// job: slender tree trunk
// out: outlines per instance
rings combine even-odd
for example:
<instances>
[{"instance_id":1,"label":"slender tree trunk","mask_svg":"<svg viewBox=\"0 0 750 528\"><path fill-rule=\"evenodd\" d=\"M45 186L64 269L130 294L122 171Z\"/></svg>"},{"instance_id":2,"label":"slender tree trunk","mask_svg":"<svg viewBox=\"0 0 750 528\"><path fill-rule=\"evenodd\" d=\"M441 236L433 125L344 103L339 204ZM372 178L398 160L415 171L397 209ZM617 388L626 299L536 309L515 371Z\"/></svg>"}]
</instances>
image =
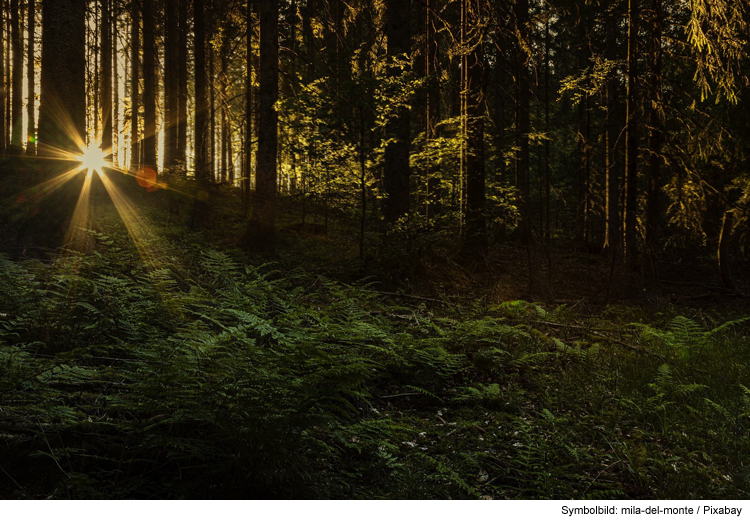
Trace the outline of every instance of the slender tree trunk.
<instances>
[{"instance_id":1,"label":"slender tree trunk","mask_svg":"<svg viewBox=\"0 0 750 528\"><path fill-rule=\"evenodd\" d=\"M176 159L186 163L187 159L187 123L188 117L187 113L188 91L187 58L188 12L190 5L190 0L178 0L178 17L177 72L178 106L177 111L178 115L177 136L177 151L175 155Z\"/></svg>"},{"instance_id":2,"label":"slender tree trunk","mask_svg":"<svg viewBox=\"0 0 750 528\"><path fill-rule=\"evenodd\" d=\"M627 166L626 170L625 237L624 249L627 263L630 268L634 270L638 267L637 233L636 228L637 219L638 157L639 140L638 131L638 73L637 69L638 57L639 0L629 0L628 59L628 65L626 143L626 162Z\"/></svg>"},{"instance_id":3,"label":"slender tree trunk","mask_svg":"<svg viewBox=\"0 0 750 528\"><path fill-rule=\"evenodd\" d=\"M622 224L619 219L619 183L622 177L623 161L623 141L620 137L622 129L620 94L618 72L612 71L607 80L606 148L605 185L605 214L606 226L604 244L605 251L611 251L617 245L620 238L620 228ZM619 59L619 47L617 41L617 19L615 14L610 14L606 21L606 47L608 60L614 62Z\"/></svg>"},{"instance_id":4,"label":"slender tree trunk","mask_svg":"<svg viewBox=\"0 0 750 528\"><path fill-rule=\"evenodd\" d=\"M483 44L480 36L472 40L472 47L467 58L466 110L467 114L467 149L466 153L467 167L467 202L466 247L483 251L487 249L487 235L485 211L485 199L484 134L484 96L485 74ZM472 27L477 28L482 19L481 8L481 0L468 0L467 5Z\"/></svg>"},{"instance_id":5,"label":"slender tree trunk","mask_svg":"<svg viewBox=\"0 0 750 528\"><path fill-rule=\"evenodd\" d=\"M147 167L155 171L157 170L156 124L156 101L157 97L156 88L156 56L154 26L154 0L142 0L143 10L143 39L144 113L144 154L142 166Z\"/></svg>"},{"instance_id":6,"label":"slender tree trunk","mask_svg":"<svg viewBox=\"0 0 750 528\"><path fill-rule=\"evenodd\" d=\"M516 104L516 185L520 192L521 198L520 210L521 214L521 223L519 227L521 244L528 244L531 240L530 168L530 153L529 144L530 122L530 90L528 76L528 65L530 59L528 49L530 45L529 36L529 0L517 0L516 7L517 34L520 40L517 45L516 69L517 67L516 82L517 99Z\"/></svg>"},{"instance_id":7,"label":"slender tree trunk","mask_svg":"<svg viewBox=\"0 0 750 528\"><path fill-rule=\"evenodd\" d=\"M120 147L120 119L119 121L120 106L119 85L120 81L118 63L119 56L118 51L118 25L119 9L116 1L113 0L112 4L111 19L112 53L111 64L112 64L113 102L112 120L113 128L113 152L112 161L115 168L120 165L119 151Z\"/></svg>"},{"instance_id":8,"label":"slender tree trunk","mask_svg":"<svg viewBox=\"0 0 750 528\"><path fill-rule=\"evenodd\" d=\"M724 287L731 290L735 289L734 283L732 279L729 259L731 235L734 222L734 212L730 210L725 212L722 223L719 240L718 255L718 259L721 277Z\"/></svg>"},{"instance_id":9,"label":"slender tree trunk","mask_svg":"<svg viewBox=\"0 0 750 528\"><path fill-rule=\"evenodd\" d=\"M4 58L7 51L7 41L4 37L4 34L7 0L0 1L0 155L5 155L7 148L7 143L6 139L7 135L6 116L7 95L6 68Z\"/></svg>"},{"instance_id":10,"label":"slender tree trunk","mask_svg":"<svg viewBox=\"0 0 750 528\"><path fill-rule=\"evenodd\" d=\"M409 193L410 169L409 165L410 137L409 131L410 123L410 113L408 107L403 106L395 110L395 115L386 123L385 132L387 140L384 163L384 190L386 194L383 211L386 222L392 224L409 213ZM410 0L387 0L387 26L388 54L391 61L397 60L410 52ZM390 75L397 79L402 73L402 68L390 65Z\"/></svg>"},{"instance_id":11,"label":"slender tree trunk","mask_svg":"<svg viewBox=\"0 0 750 528\"><path fill-rule=\"evenodd\" d=\"M208 73L210 81L208 84L209 90L209 110L208 123L209 129L208 133L209 141L208 145L209 149L209 178L211 182L216 182L216 160L217 162L216 150L215 95L215 74L214 53L213 46L209 46L207 50L208 62ZM207 37L208 41L211 42L211 33Z\"/></svg>"},{"instance_id":12,"label":"slender tree trunk","mask_svg":"<svg viewBox=\"0 0 750 528\"><path fill-rule=\"evenodd\" d=\"M35 22L36 14L35 4L36 0L28 0L28 33L27 56L27 78L28 94L27 117L27 137L26 156L36 156L36 125L35 100L36 96L35 77L35 36L36 26Z\"/></svg>"},{"instance_id":13,"label":"slender tree trunk","mask_svg":"<svg viewBox=\"0 0 750 528\"><path fill-rule=\"evenodd\" d=\"M662 0L651 0L653 23L651 39L651 49L649 54L650 70L650 96L651 104L649 114L649 150L647 196L645 236L646 258L644 263L648 274L655 277L656 269L656 257L658 252L659 238L660 195L661 179L661 150L663 138L662 77L662 25L663 21Z\"/></svg>"},{"instance_id":14,"label":"slender tree trunk","mask_svg":"<svg viewBox=\"0 0 750 528\"><path fill-rule=\"evenodd\" d=\"M436 0L427 0L426 9L426 24L425 35L426 41L425 74L428 83L427 92L426 119L426 149L432 149L432 144L437 137L437 126L440 120L440 85L437 75L439 63L435 24L437 19L436 8ZM427 163L428 167L427 196L427 219L433 218L439 212L440 198L440 179L434 175L436 162L430 159Z\"/></svg>"},{"instance_id":15,"label":"slender tree trunk","mask_svg":"<svg viewBox=\"0 0 750 528\"><path fill-rule=\"evenodd\" d=\"M545 160L545 178L544 215L545 223L543 227L544 235L544 239L550 239L551 235L550 228L550 194L551 190L550 173L550 113L549 88L550 74L550 22L548 17L545 26L544 78L544 122L545 138L544 142Z\"/></svg>"},{"instance_id":16,"label":"slender tree trunk","mask_svg":"<svg viewBox=\"0 0 750 528\"><path fill-rule=\"evenodd\" d=\"M100 78L101 106L102 138L100 147L111 163L112 157L113 136L112 117L112 47L110 15L110 0L101 0L101 71Z\"/></svg>"},{"instance_id":17,"label":"slender tree trunk","mask_svg":"<svg viewBox=\"0 0 750 528\"><path fill-rule=\"evenodd\" d=\"M23 85L24 75L21 30L21 21L19 5L19 0L11 0L11 23L12 27L11 34L12 60L12 108L11 112L12 118L11 151L15 154L21 154L22 150L23 132Z\"/></svg>"},{"instance_id":18,"label":"slender tree trunk","mask_svg":"<svg viewBox=\"0 0 750 528\"><path fill-rule=\"evenodd\" d=\"M279 48L278 35L278 21L279 11L278 0L267 0L260 2L260 46L258 138L257 171L255 201L251 218L241 240L241 244L262 251L274 250L275 242L275 206L277 190L277 168L278 118L275 106L279 96L278 79L279 68L278 59Z\"/></svg>"},{"instance_id":19,"label":"slender tree trunk","mask_svg":"<svg viewBox=\"0 0 750 528\"><path fill-rule=\"evenodd\" d=\"M140 0L131 0L131 41L130 45L131 61L131 72L130 87L131 107L130 154L131 152L130 171L136 171L140 165L140 150L139 131L138 127L139 121L139 108L140 104L139 89L140 29L140 13L138 4Z\"/></svg>"},{"instance_id":20,"label":"slender tree trunk","mask_svg":"<svg viewBox=\"0 0 750 528\"><path fill-rule=\"evenodd\" d=\"M207 160L206 156L208 142L207 131L207 117L208 105L206 89L207 78L206 80L205 29L205 15L204 0L194 0L194 24L195 40L194 44L195 96L195 134L194 159L196 181L200 184L208 183Z\"/></svg>"},{"instance_id":21,"label":"slender tree trunk","mask_svg":"<svg viewBox=\"0 0 750 528\"><path fill-rule=\"evenodd\" d=\"M164 167L172 167L178 158L178 149L179 145L178 134L179 113L178 108L179 103L178 70L179 29L178 22L178 0L165 0L165 16L166 26L164 50L164 62L165 66L164 87Z\"/></svg>"},{"instance_id":22,"label":"slender tree trunk","mask_svg":"<svg viewBox=\"0 0 750 528\"><path fill-rule=\"evenodd\" d=\"M6 40L5 61L5 83L6 89L5 128L5 135L4 142L9 153L11 150L11 133L12 129L11 114L12 90L11 69L11 58L12 54L11 35L11 17L7 15L6 19L5 36Z\"/></svg>"},{"instance_id":23,"label":"slender tree trunk","mask_svg":"<svg viewBox=\"0 0 750 528\"><path fill-rule=\"evenodd\" d=\"M245 115L246 113L244 156L244 172L242 185L243 193L243 212L246 217L248 215L250 203L251 176L252 164L253 110L253 87L252 83L253 67L253 40L252 36L253 12L253 0L248 0L246 16L247 23L246 42L246 67L245 90Z\"/></svg>"},{"instance_id":24,"label":"slender tree trunk","mask_svg":"<svg viewBox=\"0 0 750 528\"><path fill-rule=\"evenodd\" d=\"M220 52L220 72L219 76L220 80L220 103L221 112L220 116L221 122L221 151L220 155L221 163L221 179L222 183L229 182L229 152L229 133L228 110L228 69L229 39L227 35L222 35L222 42Z\"/></svg>"}]
</instances>

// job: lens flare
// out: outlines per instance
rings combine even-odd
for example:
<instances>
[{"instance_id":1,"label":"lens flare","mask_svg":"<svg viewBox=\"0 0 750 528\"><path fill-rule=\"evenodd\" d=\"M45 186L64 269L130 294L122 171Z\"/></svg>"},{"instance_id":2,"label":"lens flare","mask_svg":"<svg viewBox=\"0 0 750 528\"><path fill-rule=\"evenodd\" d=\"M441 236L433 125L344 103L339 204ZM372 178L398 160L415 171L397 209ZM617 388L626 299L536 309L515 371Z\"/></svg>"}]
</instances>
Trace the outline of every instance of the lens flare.
<instances>
[{"instance_id":1,"label":"lens flare","mask_svg":"<svg viewBox=\"0 0 750 528\"><path fill-rule=\"evenodd\" d=\"M105 153L97 147L93 146L90 146L83 149L83 152L76 158L80 163L79 169L87 171L87 176L90 176L94 171L101 175L103 172L104 167L108 166L109 164L106 159Z\"/></svg>"}]
</instances>

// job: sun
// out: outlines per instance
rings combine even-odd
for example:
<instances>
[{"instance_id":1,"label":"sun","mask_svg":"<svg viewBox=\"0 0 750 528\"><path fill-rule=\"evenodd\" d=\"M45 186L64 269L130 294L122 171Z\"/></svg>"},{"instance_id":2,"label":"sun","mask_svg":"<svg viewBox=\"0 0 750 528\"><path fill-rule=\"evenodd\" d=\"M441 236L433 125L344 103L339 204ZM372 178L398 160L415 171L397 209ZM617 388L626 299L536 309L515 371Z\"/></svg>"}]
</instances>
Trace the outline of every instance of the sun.
<instances>
[{"instance_id":1,"label":"sun","mask_svg":"<svg viewBox=\"0 0 750 528\"><path fill-rule=\"evenodd\" d=\"M94 171L101 175L103 173L103 169L109 165L106 159L105 153L99 148L95 146L90 146L84 148L82 153L76 158L80 163L80 169L88 171L86 172L89 177Z\"/></svg>"}]
</instances>

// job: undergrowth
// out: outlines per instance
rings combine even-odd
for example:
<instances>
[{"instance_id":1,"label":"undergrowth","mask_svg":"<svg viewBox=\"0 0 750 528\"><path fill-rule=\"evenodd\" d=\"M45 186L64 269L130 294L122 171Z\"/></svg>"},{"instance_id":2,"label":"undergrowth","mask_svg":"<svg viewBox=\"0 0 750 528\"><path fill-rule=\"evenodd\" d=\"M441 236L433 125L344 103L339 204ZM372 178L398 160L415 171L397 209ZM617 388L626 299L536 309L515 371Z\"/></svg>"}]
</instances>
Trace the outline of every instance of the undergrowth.
<instances>
[{"instance_id":1,"label":"undergrowth","mask_svg":"<svg viewBox=\"0 0 750 528\"><path fill-rule=\"evenodd\" d=\"M646 320L626 308L614 308L598 319L582 318L564 307L553 311L521 301L493 306L455 302L437 307L381 295L367 282L348 285L272 263L258 267L208 247L195 235L153 240L138 253L122 230L107 234L93 233L97 250L89 255L65 253L50 261L0 259L0 495L9 497L162 498L232 497L341 498L747 498L750 491L750 345L747 319L709 323L688 314L661 314Z\"/></svg>"}]
</instances>

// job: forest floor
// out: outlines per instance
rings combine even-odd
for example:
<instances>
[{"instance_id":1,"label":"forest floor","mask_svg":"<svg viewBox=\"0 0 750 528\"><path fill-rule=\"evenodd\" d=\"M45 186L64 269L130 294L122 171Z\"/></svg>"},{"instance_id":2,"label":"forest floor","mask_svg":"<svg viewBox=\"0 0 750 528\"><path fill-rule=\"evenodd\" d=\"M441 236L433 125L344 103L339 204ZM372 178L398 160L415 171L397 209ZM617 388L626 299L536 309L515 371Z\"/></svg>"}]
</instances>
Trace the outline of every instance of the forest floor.
<instances>
[{"instance_id":1,"label":"forest floor","mask_svg":"<svg viewBox=\"0 0 750 528\"><path fill-rule=\"evenodd\" d=\"M242 220L218 215L221 228L197 233L168 221L158 196L130 196L140 215L126 224L106 196L93 194L94 214L86 252L27 250L6 239L0 261L0 497L49 498L262 498L749 498L750 487L750 330L747 299L723 291L710 260L691 256L660 271L661 283L640 283L611 265L611 258L578 252L571 243L557 241L531 249L498 244L480 262L470 262L443 248L420 252L392 282L386 267L360 261L355 237L332 222L326 236L303 236L282 227L300 220L283 216L278 252L272 257L249 254L232 248Z\"/></svg>"}]
</instances>

